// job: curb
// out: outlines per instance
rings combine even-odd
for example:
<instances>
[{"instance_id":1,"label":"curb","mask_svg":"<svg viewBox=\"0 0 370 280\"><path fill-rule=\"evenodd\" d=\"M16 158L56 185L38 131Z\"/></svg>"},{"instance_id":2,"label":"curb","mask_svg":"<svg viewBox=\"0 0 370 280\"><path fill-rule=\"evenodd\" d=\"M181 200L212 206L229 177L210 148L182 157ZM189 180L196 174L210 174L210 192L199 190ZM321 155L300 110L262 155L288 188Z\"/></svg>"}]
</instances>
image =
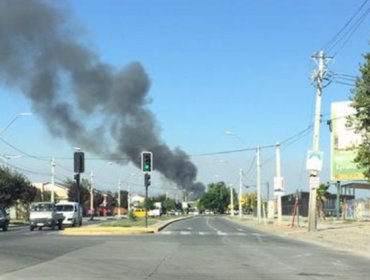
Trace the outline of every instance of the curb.
<instances>
[{"instance_id":1,"label":"curb","mask_svg":"<svg viewBox=\"0 0 370 280\"><path fill-rule=\"evenodd\" d=\"M66 228L58 233L61 235L70 236L91 236L122 235L136 235L151 234L159 232L169 225L173 223L178 221L192 218L193 216L188 217L183 217L167 221L162 224L152 226L147 228L143 227L102 227L91 225L86 227L74 228Z\"/></svg>"},{"instance_id":2,"label":"curb","mask_svg":"<svg viewBox=\"0 0 370 280\"><path fill-rule=\"evenodd\" d=\"M82 228L67 228L59 233L60 235L83 236L88 236L111 235L130 235L143 234L154 233L154 230L150 228L138 227L133 228L133 227L129 228L121 227L84 227Z\"/></svg>"}]
</instances>

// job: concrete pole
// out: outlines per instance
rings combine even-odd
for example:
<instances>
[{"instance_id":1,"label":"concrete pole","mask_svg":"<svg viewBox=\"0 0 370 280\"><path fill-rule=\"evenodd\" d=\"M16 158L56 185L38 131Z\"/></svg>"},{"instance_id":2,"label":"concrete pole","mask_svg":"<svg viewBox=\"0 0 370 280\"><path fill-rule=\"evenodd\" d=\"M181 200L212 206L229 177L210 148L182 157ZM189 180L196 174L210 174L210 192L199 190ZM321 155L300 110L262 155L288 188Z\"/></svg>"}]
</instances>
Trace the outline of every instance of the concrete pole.
<instances>
[{"instance_id":1,"label":"concrete pole","mask_svg":"<svg viewBox=\"0 0 370 280\"><path fill-rule=\"evenodd\" d=\"M281 180L281 164L280 147L280 143L277 143L276 146L276 174L277 180ZM277 204L278 222L277 220L279 226L280 225L282 224L282 207L281 196L281 192L278 192L277 199Z\"/></svg>"},{"instance_id":2,"label":"concrete pole","mask_svg":"<svg viewBox=\"0 0 370 280\"><path fill-rule=\"evenodd\" d=\"M93 180L94 174L93 176L93 172L91 169L90 176L90 208L91 220L93 219L94 213L94 204L93 187Z\"/></svg>"},{"instance_id":3,"label":"concrete pole","mask_svg":"<svg viewBox=\"0 0 370 280\"><path fill-rule=\"evenodd\" d=\"M119 180L118 185L118 217L121 217L121 180Z\"/></svg>"},{"instance_id":4,"label":"concrete pole","mask_svg":"<svg viewBox=\"0 0 370 280\"><path fill-rule=\"evenodd\" d=\"M55 181L55 166L56 166L54 158L54 156L51 161L51 202L54 203L55 201L55 197L54 199L55 193L54 195L55 191L54 189Z\"/></svg>"},{"instance_id":5,"label":"concrete pole","mask_svg":"<svg viewBox=\"0 0 370 280\"><path fill-rule=\"evenodd\" d=\"M319 152L319 137L321 118L321 111L322 89L322 84L324 72L326 58L323 51L320 51L318 56L312 57L317 60L318 65L317 88L316 98L315 113L314 125L313 144L312 148L313 152ZM308 231L317 231L317 224L316 201L316 189L310 188L309 204ZM318 177L320 172L311 169L310 173L310 177Z\"/></svg>"},{"instance_id":6,"label":"concrete pole","mask_svg":"<svg viewBox=\"0 0 370 280\"><path fill-rule=\"evenodd\" d=\"M127 203L128 209L127 208L128 212L127 215L131 210L131 187L129 183L128 188L128 199Z\"/></svg>"},{"instance_id":7,"label":"concrete pole","mask_svg":"<svg viewBox=\"0 0 370 280\"><path fill-rule=\"evenodd\" d=\"M243 216L242 211L242 202L241 204L242 200L242 179L243 171L244 170L240 169L239 176L239 209L238 207L239 213L239 217L241 220Z\"/></svg>"},{"instance_id":8,"label":"concrete pole","mask_svg":"<svg viewBox=\"0 0 370 280\"><path fill-rule=\"evenodd\" d=\"M261 165L260 164L260 148L258 145L256 153L256 170L257 194L257 219L258 223L261 223L261 186L260 169Z\"/></svg>"},{"instance_id":9,"label":"concrete pole","mask_svg":"<svg viewBox=\"0 0 370 280\"><path fill-rule=\"evenodd\" d=\"M233 189L233 185L230 185L230 200L231 210L230 210L232 218L234 215L234 202Z\"/></svg>"}]
</instances>

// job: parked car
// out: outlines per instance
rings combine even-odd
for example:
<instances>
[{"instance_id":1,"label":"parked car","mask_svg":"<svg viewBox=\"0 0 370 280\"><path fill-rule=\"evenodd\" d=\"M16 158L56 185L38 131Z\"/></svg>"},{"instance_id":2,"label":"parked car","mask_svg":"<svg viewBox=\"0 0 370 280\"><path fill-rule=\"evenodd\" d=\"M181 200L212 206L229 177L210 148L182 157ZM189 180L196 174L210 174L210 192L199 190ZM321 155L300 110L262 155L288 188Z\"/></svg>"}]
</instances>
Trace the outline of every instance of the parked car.
<instances>
[{"instance_id":1,"label":"parked car","mask_svg":"<svg viewBox=\"0 0 370 280\"><path fill-rule=\"evenodd\" d=\"M64 218L63 223L65 225L69 225L73 227L77 225L81 226L82 224L82 218L83 214L82 211L82 207L76 202L72 202L66 201L68 202L61 202L56 204L56 207L57 213L63 214Z\"/></svg>"},{"instance_id":2,"label":"parked car","mask_svg":"<svg viewBox=\"0 0 370 280\"><path fill-rule=\"evenodd\" d=\"M10 219L9 216L3 208L0 208L0 229L1 227L3 231L7 231L8 229Z\"/></svg>"}]
</instances>

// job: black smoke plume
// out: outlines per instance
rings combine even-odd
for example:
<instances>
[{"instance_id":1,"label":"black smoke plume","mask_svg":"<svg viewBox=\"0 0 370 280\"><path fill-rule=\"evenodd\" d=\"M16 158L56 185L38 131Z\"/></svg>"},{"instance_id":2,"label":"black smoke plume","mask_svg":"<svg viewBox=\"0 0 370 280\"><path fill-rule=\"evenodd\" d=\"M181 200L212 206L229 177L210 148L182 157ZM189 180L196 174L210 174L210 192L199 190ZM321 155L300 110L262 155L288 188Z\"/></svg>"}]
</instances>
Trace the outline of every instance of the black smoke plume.
<instances>
[{"instance_id":1,"label":"black smoke plume","mask_svg":"<svg viewBox=\"0 0 370 280\"><path fill-rule=\"evenodd\" d=\"M16 0L0 0L0 79L6 86L16 88L31 100L33 111L41 116L51 135L65 139L73 145L78 145L95 154L114 157L126 155L136 166L140 166L140 153L144 150L152 151L154 155L155 169L184 189L197 195L204 191L204 185L195 182L197 170L185 152L179 149L171 150L158 136L159 130L155 116L145 106L151 101L148 97L150 81L141 63L133 62L120 70L100 60L98 55L83 43L81 29L73 20L68 9L60 1ZM87 125L89 119L94 121Z\"/></svg>"}]
</instances>

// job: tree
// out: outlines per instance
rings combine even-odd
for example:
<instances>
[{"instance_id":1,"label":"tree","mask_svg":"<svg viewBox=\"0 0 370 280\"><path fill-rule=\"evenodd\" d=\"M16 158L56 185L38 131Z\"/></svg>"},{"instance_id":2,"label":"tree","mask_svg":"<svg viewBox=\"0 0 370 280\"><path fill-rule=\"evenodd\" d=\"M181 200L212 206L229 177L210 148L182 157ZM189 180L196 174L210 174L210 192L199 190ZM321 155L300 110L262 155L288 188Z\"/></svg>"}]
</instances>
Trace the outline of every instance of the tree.
<instances>
[{"instance_id":1,"label":"tree","mask_svg":"<svg viewBox=\"0 0 370 280\"><path fill-rule=\"evenodd\" d=\"M356 115L350 119L353 123L357 132L361 134L363 141L360 145L355 161L358 163L359 167L364 169L364 174L366 178L370 181L370 53L364 54L365 61L364 65L360 67L361 77L357 79L355 87L352 92L352 105L357 111Z\"/></svg>"},{"instance_id":2,"label":"tree","mask_svg":"<svg viewBox=\"0 0 370 280\"><path fill-rule=\"evenodd\" d=\"M82 179L80 184L80 188L79 192L80 196L80 204L88 208L88 204L90 197L89 186L90 188L88 180L84 179ZM69 201L79 202L78 201L78 192L76 182L68 178L65 182L65 186L69 189L68 192L68 197Z\"/></svg>"},{"instance_id":3,"label":"tree","mask_svg":"<svg viewBox=\"0 0 370 280\"><path fill-rule=\"evenodd\" d=\"M5 207L3 208L8 208L15 205L18 200L23 203L24 203L26 207L35 199L37 193L37 189L31 185L31 183L27 180L25 176L19 173L10 171L9 168L0 167L0 206Z\"/></svg>"},{"instance_id":4,"label":"tree","mask_svg":"<svg viewBox=\"0 0 370 280\"><path fill-rule=\"evenodd\" d=\"M230 203L230 192L229 188L227 188L224 182L220 182L216 183L212 183L208 185L208 191L201 196L199 203L200 209L204 210L205 209L211 210L221 214L225 213L227 207Z\"/></svg>"},{"instance_id":5,"label":"tree","mask_svg":"<svg viewBox=\"0 0 370 280\"><path fill-rule=\"evenodd\" d=\"M329 193L328 192L329 185L322 184L321 183L319 187L316 191L317 205L317 209L319 216L320 217L324 219L325 219L325 214L323 208L324 201L326 201L326 198Z\"/></svg>"}]
</instances>

